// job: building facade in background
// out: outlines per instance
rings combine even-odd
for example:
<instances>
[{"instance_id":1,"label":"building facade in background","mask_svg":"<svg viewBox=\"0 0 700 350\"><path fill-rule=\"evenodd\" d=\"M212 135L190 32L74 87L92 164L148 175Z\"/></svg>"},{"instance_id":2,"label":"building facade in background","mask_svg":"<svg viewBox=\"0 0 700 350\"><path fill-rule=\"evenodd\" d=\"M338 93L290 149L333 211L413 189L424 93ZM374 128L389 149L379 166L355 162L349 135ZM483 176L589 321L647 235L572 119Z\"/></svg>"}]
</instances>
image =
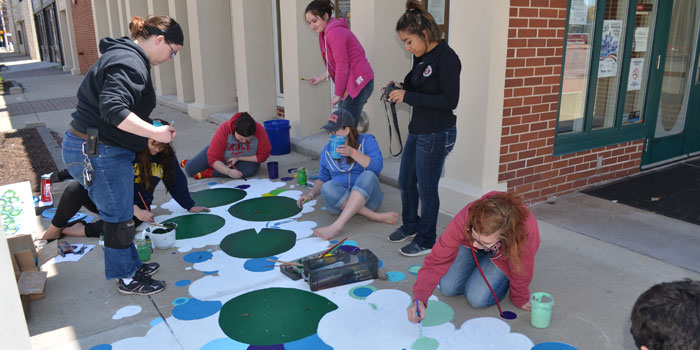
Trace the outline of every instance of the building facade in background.
<instances>
[{"instance_id":1,"label":"building facade in background","mask_svg":"<svg viewBox=\"0 0 700 350\"><path fill-rule=\"evenodd\" d=\"M698 54L700 7L697 0L469 0L451 1L423 0L463 63L455 150L448 158L440 189L443 209L453 214L471 200L491 190L511 190L521 195L529 203L539 202L633 174L650 167L681 159L700 152L700 84ZM133 15L163 14L173 16L186 31L185 47L174 60L155 67L152 73L160 102L188 113L193 119L204 120L212 116L244 109L261 121L281 116L290 120L292 137L299 139L316 134L330 112L330 85L312 87L299 79L321 73L324 69L316 35L307 26L302 13L309 0L12 0L15 15L14 27L28 38L40 34L33 22L54 8L64 70L84 74L98 57L97 44L100 38L128 35L128 23ZM365 107L370 123L369 131L376 136L384 153L389 154L389 129L379 96L381 86L388 80L401 80L410 69L411 59L394 32L395 22L405 9L405 0L338 0L339 14L350 19L351 28L362 43L375 72L375 92ZM401 131L406 136L410 110L404 105L398 107ZM39 43L41 57L50 60L52 50L48 39ZM33 56L31 45L24 40L23 50ZM41 9L27 8L32 3L40 3Z\"/></svg>"}]
</instances>

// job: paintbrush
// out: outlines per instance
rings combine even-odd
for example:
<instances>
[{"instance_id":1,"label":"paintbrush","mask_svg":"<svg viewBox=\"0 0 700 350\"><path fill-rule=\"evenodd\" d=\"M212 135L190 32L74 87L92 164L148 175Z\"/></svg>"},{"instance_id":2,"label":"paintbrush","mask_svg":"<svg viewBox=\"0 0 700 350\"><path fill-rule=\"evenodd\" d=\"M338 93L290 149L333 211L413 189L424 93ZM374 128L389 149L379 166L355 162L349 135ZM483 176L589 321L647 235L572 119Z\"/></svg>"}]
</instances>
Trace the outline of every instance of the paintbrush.
<instances>
[{"instance_id":1,"label":"paintbrush","mask_svg":"<svg viewBox=\"0 0 700 350\"><path fill-rule=\"evenodd\" d=\"M324 257L327 253L328 254L338 247L346 240L347 240L347 237L345 238L336 244L325 252L320 255L320 257Z\"/></svg>"},{"instance_id":2,"label":"paintbrush","mask_svg":"<svg viewBox=\"0 0 700 350\"><path fill-rule=\"evenodd\" d=\"M418 299L415 300L416 310L417 315L419 318L421 317L419 303L418 304ZM419 338L422 338L422 324L421 320L418 321L419 327Z\"/></svg>"},{"instance_id":3,"label":"paintbrush","mask_svg":"<svg viewBox=\"0 0 700 350\"><path fill-rule=\"evenodd\" d=\"M297 262L290 262L278 260L273 259L269 258L265 259L268 261L276 262L274 263L280 263L285 265L302 266L304 266L303 265Z\"/></svg>"},{"instance_id":4,"label":"paintbrush","mask_svg":"<svg viewBox=\"0 0 700 350\"><path fill-rule=\"evenodd\" d=\"M309 81L309 79L307 78L300 77L299 80L302 81Z\"/></svg>"},{"instance_id":5,"label":"paintbrush","mask_svg":"<svg viewBox=\"0 0 700 350\"><path fill-rule=\"evenodd\" d=\"M147 205L140 191L138 194L141 200L144 205L145 209L149 212L150 212L150 206ZM162 225L157 224L154 219L154 221L151 222L152 225L166 228L170 228L170 227Z\"/></svg>"}]
</instances>

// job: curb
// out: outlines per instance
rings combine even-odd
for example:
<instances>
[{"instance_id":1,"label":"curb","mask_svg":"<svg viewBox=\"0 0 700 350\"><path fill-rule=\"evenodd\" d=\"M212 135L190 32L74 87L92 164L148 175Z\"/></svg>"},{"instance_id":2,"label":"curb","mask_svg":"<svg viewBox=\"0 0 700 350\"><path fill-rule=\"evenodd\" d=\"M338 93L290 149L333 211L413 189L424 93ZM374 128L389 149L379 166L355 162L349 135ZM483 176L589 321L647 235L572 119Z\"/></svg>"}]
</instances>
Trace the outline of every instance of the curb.
<instances>
[{"instance_id":1,"label":"curb","mask_svg":"<svg viewBox=\"0 0 700 350\"><path fill-rule=\"evenodd\" d=\"M61 148L53 137L50 132L46 127L44 123L36 123L36 129L41 137L51 156L56 166L59 170L65 169L65 164L63 160L60 152Z\"/></svg>"}]
</instances>

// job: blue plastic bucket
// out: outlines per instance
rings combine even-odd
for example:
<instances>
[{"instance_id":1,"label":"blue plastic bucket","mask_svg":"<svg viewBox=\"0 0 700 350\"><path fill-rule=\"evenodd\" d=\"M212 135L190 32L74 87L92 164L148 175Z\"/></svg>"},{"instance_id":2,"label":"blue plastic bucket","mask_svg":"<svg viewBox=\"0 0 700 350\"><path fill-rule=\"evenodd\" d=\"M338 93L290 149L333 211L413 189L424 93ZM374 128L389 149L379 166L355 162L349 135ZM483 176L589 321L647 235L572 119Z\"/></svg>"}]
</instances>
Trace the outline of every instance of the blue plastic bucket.
<instances>
[{"instance_id":1,"label":"blue plastic bucket","mask_svg":"<svg viewBox=\"0 0 700 350\"><path fill-rule=\"evenodd\" d=\"M264 127L270 141L272 149L271 151L271 155L282 155L290 153L291 149L290 142L290 129L289 120L283 119L279 119L275 120L264 121Z\"/></svg>"}]
</instances>

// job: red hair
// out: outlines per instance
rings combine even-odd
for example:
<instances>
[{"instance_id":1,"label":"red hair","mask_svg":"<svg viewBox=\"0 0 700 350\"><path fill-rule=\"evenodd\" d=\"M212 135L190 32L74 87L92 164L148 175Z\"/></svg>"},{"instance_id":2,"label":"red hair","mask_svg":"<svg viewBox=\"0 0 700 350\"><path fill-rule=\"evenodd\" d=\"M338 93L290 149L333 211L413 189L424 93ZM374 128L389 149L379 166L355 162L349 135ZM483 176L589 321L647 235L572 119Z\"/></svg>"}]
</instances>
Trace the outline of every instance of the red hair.
<instances>
[{"instance_id":1,"label":"red hair","mask_svg":"<svg viewBox=\"0 0 700 350\"><path fill-rule=\"evenodd\" d=\"M512 261L516 273L520 273L523 267L520 257L522 250L522 246L527 237L524 231L524 223L529 213L528 209L523 205L521 200L516 194L502 192L491 196L480 199L472 203L469 209L466 228L470 227L481 235L490 236L498 233L502 242L502 253ZM472 242L473 239L469 233L465 232L466 238Z\"/></svg>"}]
</instances>

